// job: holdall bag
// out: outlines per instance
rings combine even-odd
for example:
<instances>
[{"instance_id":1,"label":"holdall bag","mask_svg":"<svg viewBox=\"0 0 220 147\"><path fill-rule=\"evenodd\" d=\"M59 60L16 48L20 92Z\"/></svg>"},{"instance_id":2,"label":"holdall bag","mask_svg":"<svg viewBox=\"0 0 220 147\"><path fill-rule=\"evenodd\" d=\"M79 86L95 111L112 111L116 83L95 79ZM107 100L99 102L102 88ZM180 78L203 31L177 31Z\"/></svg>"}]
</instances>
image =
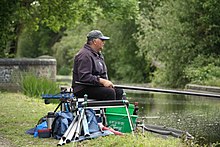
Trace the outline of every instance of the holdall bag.
<instances>
[{"instance_id":1,"label":"holdall bag","mask_svg":"<svg viewBox=\"0 0 220 147\"><path fill-rule=\"evenodd\" d=\"M60 139L64 134L73 120L74 118L73 114L70 112L58 111L60 112L56 112L55 114L55 118L52 124L52 136L56 139Z\"/></svg>"}]
</instances>

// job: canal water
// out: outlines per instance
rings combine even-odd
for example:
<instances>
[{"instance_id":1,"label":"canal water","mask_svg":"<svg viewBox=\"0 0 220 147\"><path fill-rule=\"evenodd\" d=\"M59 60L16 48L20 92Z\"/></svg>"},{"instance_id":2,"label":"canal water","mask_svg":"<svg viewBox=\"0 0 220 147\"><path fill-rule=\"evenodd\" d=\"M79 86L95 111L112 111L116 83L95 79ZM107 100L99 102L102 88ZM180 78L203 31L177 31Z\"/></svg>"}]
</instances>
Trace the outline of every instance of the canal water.
<instances>
[{"instance_id":1,"label":"canal water","mask_svg":"<svg viewBox=\"0 0 220 147\"><path fill-rule=\"evenodd\" d=\"M150 93L146 92L140 93L133 93L129 91L125 93L127 93L127 97L130 103L137 102L139 103L139 117L146 117L145 124L161 125L164 126L179 129L188 132L195 137L196 142L199 144L206 144L220 142L220 98L213 98L196 96L174 95L170 94Z\"/></svg>"}]
</instances>

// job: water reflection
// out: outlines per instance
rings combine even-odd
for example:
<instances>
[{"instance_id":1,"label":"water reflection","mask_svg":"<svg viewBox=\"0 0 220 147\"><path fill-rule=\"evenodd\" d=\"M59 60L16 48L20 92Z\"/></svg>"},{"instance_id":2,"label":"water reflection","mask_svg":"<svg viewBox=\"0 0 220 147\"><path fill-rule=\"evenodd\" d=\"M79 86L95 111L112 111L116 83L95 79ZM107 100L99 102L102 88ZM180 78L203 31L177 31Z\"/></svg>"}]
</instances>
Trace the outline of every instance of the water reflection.
<instances>
[{"instance_id":1,"label":"water reflection","mask_svg":"<svg viewBox=\"0 0 220 147\"><path fill-rule=\"evenodd\" d=\"M187 131L191 134L196 137L196 139L200 144L209 143L220 141L220 112L219 114L220 108L220 99L194 96L175 95L167 94L140 93L133 93L127 92L128 99L131 103L136 101L139 102L139 116L145 116L153 118L149 118L145 121L147 124L164 125L168 127L172 127L178 129Z\"/></svg>"}]
</instances>

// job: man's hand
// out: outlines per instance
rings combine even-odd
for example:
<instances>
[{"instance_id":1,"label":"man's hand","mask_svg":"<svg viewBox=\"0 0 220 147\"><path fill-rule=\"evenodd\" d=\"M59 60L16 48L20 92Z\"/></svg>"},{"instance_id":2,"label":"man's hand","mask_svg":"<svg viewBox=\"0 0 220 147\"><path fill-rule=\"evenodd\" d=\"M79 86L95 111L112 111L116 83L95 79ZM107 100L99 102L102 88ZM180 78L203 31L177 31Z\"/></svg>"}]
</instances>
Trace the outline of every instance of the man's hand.
<instances>
[{"instance_id":1,"label":"man's hand","mask_svg":"<svg viewBox=\"0 0 220 147\"><path fill-rule=\"evenodd\" d=\"M113 83L111 81L101 78L100 77L99 82L105 87L110 87L110 88L114 87Z\"/></svg>"}]
</instances>

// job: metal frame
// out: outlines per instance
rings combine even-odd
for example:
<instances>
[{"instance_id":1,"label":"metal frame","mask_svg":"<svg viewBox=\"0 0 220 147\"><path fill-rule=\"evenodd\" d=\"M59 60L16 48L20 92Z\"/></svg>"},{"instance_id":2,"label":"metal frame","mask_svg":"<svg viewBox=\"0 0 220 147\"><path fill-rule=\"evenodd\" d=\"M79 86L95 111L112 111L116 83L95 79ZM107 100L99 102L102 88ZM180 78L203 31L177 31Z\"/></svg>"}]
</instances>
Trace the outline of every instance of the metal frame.
<instances>
[{"instance_id":1,"label":"metal frame","mask_svg":"<svg viewBox=\"0 0 220 147\"><path fill-rule=\"evenodd\" d=\"M75 113L76 115L73 121L57 145L60 146L73 141L73 142L78 140L82 128L83 130L84 128L84 132L88 132L88 133L84 134L84 135L88 136L90 135L89 132L88 131L85 131L86 130L88 130L88 126L84 122L86 121L85 110L89 108L96 109L100 109L116 107L125 107L127 115L129 122L130 128L131 126L132 133L134 136L134 129L132 123L131 117L127 107L129 103L128 100L123 100L105 101L87 101L87 96L85 96L84 100L85 101L81 103L81 108L78 108L79 104L77 100L76 101L76 105L75 109L77 109L76 113ZM80 109L82 110L79 110ZM82 112L79 112L80 111Z\"/></svg>"}]
</instances>

